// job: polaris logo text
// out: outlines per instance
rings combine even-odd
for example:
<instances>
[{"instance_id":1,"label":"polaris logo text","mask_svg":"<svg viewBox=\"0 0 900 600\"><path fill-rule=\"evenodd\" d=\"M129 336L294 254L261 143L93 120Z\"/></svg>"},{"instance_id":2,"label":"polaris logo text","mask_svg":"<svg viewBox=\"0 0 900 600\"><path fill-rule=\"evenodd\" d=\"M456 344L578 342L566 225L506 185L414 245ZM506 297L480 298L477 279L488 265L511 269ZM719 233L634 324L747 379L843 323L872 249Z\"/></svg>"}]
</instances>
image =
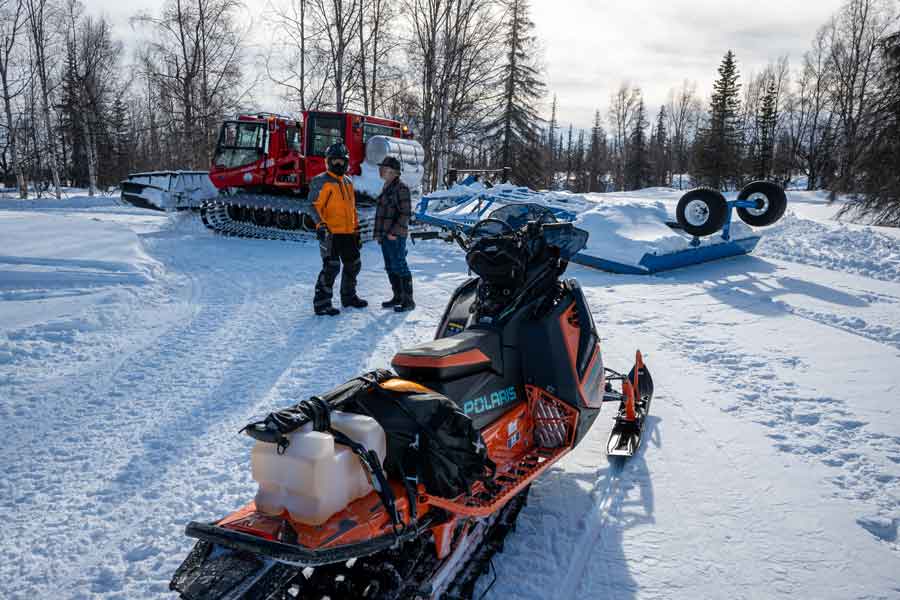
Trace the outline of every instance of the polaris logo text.
<instances>
[{"instance_id":1,"label":"polaris logo text","mask_svg":"<svg viewBox=\"0 0 900 600\"><path fill-rule=\"evenodd\" d=\"M488 395L481 396L474 399L466 401L463 406L464 413L468 415L479 414L510 404L516 400L516 393L514 385L510 387L493 392Z\"/></svg>"}]
</instances>

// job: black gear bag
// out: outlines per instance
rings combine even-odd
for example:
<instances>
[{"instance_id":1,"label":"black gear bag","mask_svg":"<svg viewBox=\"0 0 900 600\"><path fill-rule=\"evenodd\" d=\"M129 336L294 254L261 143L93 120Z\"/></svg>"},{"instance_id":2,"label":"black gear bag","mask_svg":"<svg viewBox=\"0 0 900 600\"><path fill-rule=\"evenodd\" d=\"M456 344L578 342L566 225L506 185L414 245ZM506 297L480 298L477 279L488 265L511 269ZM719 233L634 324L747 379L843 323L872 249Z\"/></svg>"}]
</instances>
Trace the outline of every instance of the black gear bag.
<instances>
[{"instance_id":1,"label":"black gear bag","mask_svg":"<svg viewBox=\"0 0 900 600\"><path fill-rule=\"evenodd\" d=\"M327 430L329 421L326 412L335 410L367 415L375 419L386 432L387 456L382 458L385 470L389 476L403 481L406 485L422 483L427 493L444 498L453 498L470 491L474 482L493 478L495 465L488 457L482 437L469 418L447 396L424 390L415 384L381 385L397 377L388 370L377 370L351 380L320 397L301 402L292 407L271 413L264 419L248 425L242 430L255 439L285 447L289 443L286 435L312 420L316 429Z\"/></svg>"}]
</instances>

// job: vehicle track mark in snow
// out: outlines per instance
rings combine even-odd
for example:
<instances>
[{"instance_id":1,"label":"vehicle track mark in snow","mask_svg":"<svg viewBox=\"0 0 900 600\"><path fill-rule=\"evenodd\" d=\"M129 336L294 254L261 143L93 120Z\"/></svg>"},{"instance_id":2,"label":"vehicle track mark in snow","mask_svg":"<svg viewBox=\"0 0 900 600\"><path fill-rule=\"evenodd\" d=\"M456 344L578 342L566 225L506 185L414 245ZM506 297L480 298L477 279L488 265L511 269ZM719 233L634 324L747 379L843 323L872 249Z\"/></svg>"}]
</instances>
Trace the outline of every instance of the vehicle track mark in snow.
<instances>
[{"instance_id":1,"label":"vehicle track mark in snow","mask_svg":"<svg viewBox=\"0 0 900 600\"><path fill-rule=\"evenodd\" d=\"M711 400L726 412L738 414L773 430L769 435L777 449L787 453L803 456L839 470L830 480L836 486L835 494L848 499L872 502L880 508L882 518L894 518L900 514L900 478L894 473L898 470L886 459L900 451L900 440L868 429L867 422L852 418L850 408L844 400L827 396L807 396L793 382L780 380L772 366L752 355L740 351L734 344L717 342L701 338L681 328L664 343L672 351L686 351L693 361L706 367L711 380L718 383L724 392L722 397L731 399L731 404L722 404L720 399ZM900 546L894 538L887 540L895 551L900 551ZM788 365L792 357L782 357Z\"/></svg>"},{"instance_id":2,"label":"vehicle track mark in snow","mask_svg":"<svg viewBox=\"0 0 900 600\"><path fill-rule=\"evenodd\" d=\"M0 561L2 580L17 581L23 598L50 591L43 575L50 568L78 594L124 593L127 598L162 595L167 579L191 542L180 533L186 519L223 512L253 497L246 461L248 442L236 433L253 413L289 403L282 395L272 393L280 381L291 380L292 367L303 364L303 384L285 391L292 402L295 391L309 394L354 373L371 352L368 335L351 344L345 343L360 331L396 327L404 318L384 319L376 311L350 311L337 320L316 318L311 312L311 290L296 282L313 277L292 259L296 246L280 255L278 247L206 237L174 239L165 234L146 241L171 270L191 275L190 317L103 366L102 370L22 389L42 405L54 407L53 418L35 419L29 427L15 427L4 443L13 472L4 478L2 508L19 516L4 538L45 557L27 562ZM369 272L361 280L381 292L387 285ZM16 550L4 541L0 553L14 555ZM46 514L65 515L71 519L46 521ZM47 525L42 532L32 528L37 522Z\"/></svg>"},{"instance_id":3,"label":"vehicle track mark in snow","mask_svg":"<svg viewBox=\"0 0 900 600\"><path fill-rule=\"evenodd\" d=\"M795 324L778 327L767 316L801 319L830 327L895 348L898 340L890 309L873 307L875 317L886 315L887 322L873 326L853 313L866 315L864 302L890 307L898 302L891 286L871 284L882 292L870 292L865 280L844 277L837 289L818 284L829 276L827 271L800 269L811 278L782 300L771 301L772 296L783 294L776 282L783 278L777 268L754 284L765 291L759 294L745 293L747 276L753 280L753 273L721 276L725 266L710 266L711 278L697 277L699 289L714 290L714 302L698 303L698 297L679 285L671 296L659 294L653 296L663 304L642 314L641 303L632 303L628 296L615 304L616 326L626 323L636 337L656 337L657 347L689 358L709 381L717 385L722 393L699 399L735 416L764 425L775 449L829 466L835 473L828 478L835 496L876 506L877 515L861 514L862 523L900 521L900 437L879 433L877 424L856 416L854 398L820 391L814 380L811 386L797 382L792 375L820 369L822 365L812 365L801 355L791 354L792 345L777 337L783 330L795 335L804 331ZM757 342L751 330L762 327L765 331L760 340L771 340L771 350L752 347ZM841 302L831 304L836 310L848 306L844 316L822 309L832 297ZM877 535L900 553L900 545L894 535ZM881 526L865 528L869 531L888 531ZM680 314L679 319L659 318L671 314ZM809 294L804 300L801 290ZM743 312L736 316L735 307Z\"/></svg>"},{"instance_id":4,"label":"vehicle track mark in snow","mask_svg":"<svg viewBox=\"0 0 900 600\"><path fill-rule=\"evenodd\" d=\"M573 559L563 577L555 597L560 600L568 600L575 597L579 586L582 582L591 557L591 551L596 545L603 533L604 528L611 522L615 508L615 503L619 496L618 491L625 461L610 456L608 470L595 484L591 494L593 501L591 511L584 516L584 528L572 547L577 550L572 554Z\"/></svg>"}]
</instances>

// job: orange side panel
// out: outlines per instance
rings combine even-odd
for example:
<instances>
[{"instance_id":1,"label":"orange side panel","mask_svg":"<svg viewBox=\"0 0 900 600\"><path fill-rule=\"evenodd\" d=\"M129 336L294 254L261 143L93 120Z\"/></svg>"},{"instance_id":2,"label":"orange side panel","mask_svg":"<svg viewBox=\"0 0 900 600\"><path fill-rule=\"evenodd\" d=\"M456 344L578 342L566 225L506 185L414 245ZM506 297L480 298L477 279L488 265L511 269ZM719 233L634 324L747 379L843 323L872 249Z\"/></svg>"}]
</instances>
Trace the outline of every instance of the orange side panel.
<instances>
[{"instance_id":1,"label":"orange side panel","mask_svg":"<svg viewBox=\"0 0 900 600\"><path fill-rule=\"evenodd\" d=\"M570 362L574 374L578 351L578 344L580 336L580 326L578 322L577 313L574 301L569 308L560 315L560 328L563 334L564 341Z\"/></svg>"},{"instance_id":2,"label":"orange side panel","mask_svg":"<svg viewBox=\"0 0 900 600\"><path fill-rule=\"evenodd\" d=\"M491 491L480 482L476 483L468 495L464 494L452 499L433 496L420 495L420 502L446 510L457 515L472 517L485 517L498 510L556 462L571 450L579 417L578 411L544 390L531 385L526 385L527 411L534 416L539 403L549 404L555 409L553 413L560 416L550 418L565 427L565 439L562 444L556 447L542 447L532 444L524 448L512 459L498 465L497 471Z\"/></svg>"},{"instance_id":3,"label":"orange side panel","mask_svg":"<svg viewBox=\"0 0 900 600\"><path fill-rule=\"evenodd\" d=\"M488 455L497 465L500 471L505 464L512 462L522 455L522 453L533 445L534 441L533 429L534 423L527 403L523 402L508 411L486 428L481 430L481 434L487 448Z\"/></svg>"},{"instance_id":4,"label":"orange side panel","mask_svg":"<svg viewBox=\"0 0 900 600\"><path fill-rule=\"evenodd\" d=\"M397 354L392 361L392 365L396 366L414 368L443 368L469 365L490 363L490 360L480 349L474 348L468 351L443 357L434 357L416 356L401 354Z\"/></svg>"}]
</instances>

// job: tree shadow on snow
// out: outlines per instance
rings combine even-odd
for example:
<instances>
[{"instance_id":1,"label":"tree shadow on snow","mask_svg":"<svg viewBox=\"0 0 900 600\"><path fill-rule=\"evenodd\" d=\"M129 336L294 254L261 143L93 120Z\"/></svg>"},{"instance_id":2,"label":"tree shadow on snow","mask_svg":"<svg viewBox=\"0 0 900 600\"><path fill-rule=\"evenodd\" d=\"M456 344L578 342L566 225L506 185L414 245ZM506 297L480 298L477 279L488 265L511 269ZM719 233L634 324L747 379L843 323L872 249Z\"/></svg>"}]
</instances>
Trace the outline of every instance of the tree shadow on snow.
<instances>
[{"instance_id":1,"label":"tree shadow on snow","mask_svg":"<svg viewBox=\"0 0 900 600\"><path fill-rule=\"evenodd\" d=\"M670 285L685 284L701 286L712 297L722 303L755 315L766 316L779 316L789 313L790 309L782 298L793 295L838 305L857 308L868 306L868 302L854 295L832 287L779 274L783 269L777 265L755 256L742 256L683 268L648 276L599 274L584 275L584 270L579 271L579 278L592 285Z\"/></svg>"}]
</instances>

